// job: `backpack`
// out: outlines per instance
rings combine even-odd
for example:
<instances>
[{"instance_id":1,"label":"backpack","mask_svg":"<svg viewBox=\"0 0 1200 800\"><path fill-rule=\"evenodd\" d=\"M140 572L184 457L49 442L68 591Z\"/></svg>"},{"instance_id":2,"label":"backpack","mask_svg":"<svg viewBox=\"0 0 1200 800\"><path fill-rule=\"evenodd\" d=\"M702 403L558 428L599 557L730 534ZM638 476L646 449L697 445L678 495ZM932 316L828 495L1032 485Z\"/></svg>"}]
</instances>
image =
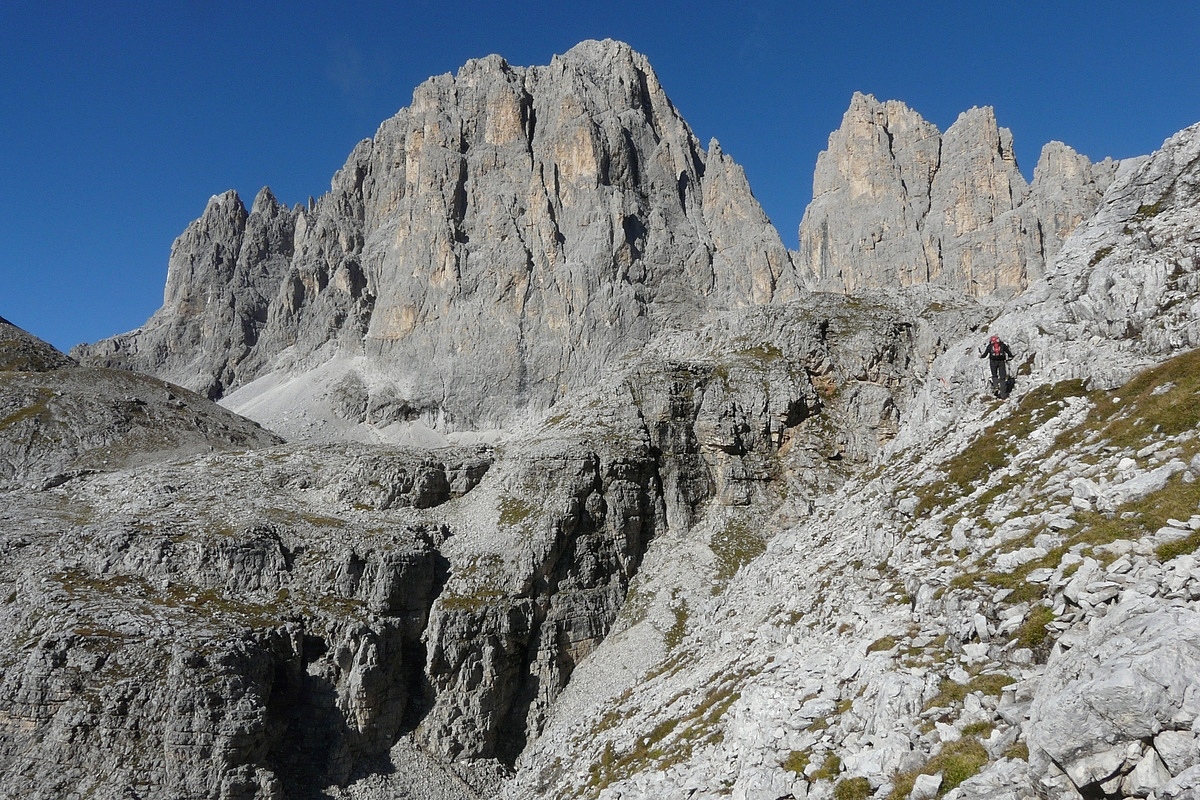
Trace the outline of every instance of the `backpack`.
<instances>
[{"instance_id":1,"label":"backpack","mask_svg":"<svg viewBox=\"0 0 1200 800\"><path fill-rule=\"evenodd\" d=\"M990 343L991 355L993 357L998 358L1002 357L1002 353L1003 343L998 339Z\"/></svg>"}]
</instances>

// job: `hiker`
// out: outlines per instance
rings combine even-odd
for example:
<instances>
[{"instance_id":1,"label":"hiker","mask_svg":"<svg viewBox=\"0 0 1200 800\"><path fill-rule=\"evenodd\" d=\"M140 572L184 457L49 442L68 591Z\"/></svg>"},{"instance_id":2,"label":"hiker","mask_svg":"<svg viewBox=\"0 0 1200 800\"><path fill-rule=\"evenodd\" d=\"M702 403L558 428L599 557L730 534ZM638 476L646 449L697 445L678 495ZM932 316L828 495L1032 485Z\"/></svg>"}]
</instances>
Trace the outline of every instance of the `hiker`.
<instances>
[{"instance_id":1,"label":"hiker","mask_svg":"<svg viewBox=\"0 0 1200 800\"><path fill-rule=\"evenodd\" d=\"M988 341L980 352L980 358L988 357L991 374L991 383L993 395L1006 399L1010 390L1010 385L1006 367L1007 361L1012 360L1013 356L1012 352L1008 345L1002 341L998 335L991 335Z\"/></svg>"}]
</instances>

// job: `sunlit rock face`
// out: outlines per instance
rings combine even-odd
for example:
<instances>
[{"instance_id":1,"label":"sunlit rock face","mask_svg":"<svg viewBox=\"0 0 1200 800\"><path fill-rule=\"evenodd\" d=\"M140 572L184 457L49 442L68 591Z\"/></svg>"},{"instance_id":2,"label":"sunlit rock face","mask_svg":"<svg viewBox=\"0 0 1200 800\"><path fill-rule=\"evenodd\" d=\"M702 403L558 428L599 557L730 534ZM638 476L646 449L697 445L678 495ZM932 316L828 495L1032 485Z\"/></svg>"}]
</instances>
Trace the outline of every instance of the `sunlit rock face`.
<instances>
[{"instance_id":1,"label":"sunlit rock face","mask_svg":"<svg viewBox=\"0 0 1200 800\"><path fill-rule=\"evenodd\" d=\"M863 288L935 283L954 287L973 297L1011 296L1025 290L1043 271L1074 227L1094 211L1116 168L1111 160L1095 165L1059 142L1046 145L1030 186L1018 170L1010 130L999 127L991 108L975 108L963 113L944 133L903 104L856 93L839 129L830 136L828 148L819 155L813 186L814 199L800 224L800 264L816 288L852 293Z\"/></svg>"},{"instance_id":2,"label":"sunlit rock face","mask_svg":"<svg viewBox=\"0 0 1200 800\"><path fill-rule=\"evenodd\" d=\"M659 331L715 309L765 303L799 293L790 255L749 190L744 173L713 141L706 152L670 102L645 58L619 42L585 42L543 67L518 68L495 56L470 62L455 75L436 76L416 89L412 102L355 149L327 195L303 208L287 210L264 189L248 214L232 192L215 198L173 247L164 305L142 329L80 350L81 358L169 376L215 399L270 373L283 381L338 352L367 358L358 373L387 372L386 381L367 376L369 394L387 393L405 404L407 417L442 430L500 425L523 410L545 409L569 387L595 379L619 356Z\"/></svg>"}]
</instances>

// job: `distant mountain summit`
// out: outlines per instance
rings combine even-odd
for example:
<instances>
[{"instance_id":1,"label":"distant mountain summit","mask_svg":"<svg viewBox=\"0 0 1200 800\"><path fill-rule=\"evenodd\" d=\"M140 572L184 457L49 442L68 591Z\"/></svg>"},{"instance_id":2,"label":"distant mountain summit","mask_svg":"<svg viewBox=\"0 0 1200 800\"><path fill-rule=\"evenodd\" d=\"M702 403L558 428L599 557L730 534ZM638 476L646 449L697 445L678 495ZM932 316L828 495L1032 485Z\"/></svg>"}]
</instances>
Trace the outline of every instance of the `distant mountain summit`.
<instances>
[{"instance_id":1,"label":"distant mountain summit","mask_svg":"<svg viewBox=\"0 0 1200 800\"><path fill-rule=\"evenodd\" d=\"M497 55L469 62L456 74L433 77L415 90L411 103L355 148L326 195L289 210L264 187L248 210L234 191L215 196L172 247L163 305L141 329L73 351L82 362L146 372L184 385L292 439L437 444L506 428L546 410L574 388L592 384L659 332L690 329L714 312L789 302L809 292L858 293L927 284L991 304L1019 294L1045 277L1067 236L1095 212L1120 166L1109 159L1096 165L1059 142L1046 144L1030 185L1017 168L1011 137L988 107L967 110L944 134L902 103L857 94L816 165L813 200L800 223L800 251L789 252L754 198L742 169L713 140L705 151L666 95L647 59L619 41L586 41L544 66L515 68Z\"/></svg>"},{"instance_id":2,"label":"distant mountain summit","mask_svg":"<svg viewBox=\"0 0 1200 800\"><path fill-rule=\"evenodd\" d=\"M962 114L944 134L904 104L856 93L839 129L830 135L828 148L819 155L813 182L813 199L800 226L800 259L816 289L850 292L871 288L931 283L953 287L972 297L1013 296L1041 277L1073 229L1094 212L1118 165L1110 159L1096 165L1059 142L1046 144L1030 185L1018 171L1010 130L999 127L992 108L974 108Z\"/></svg>"},{"instance_id":3,"label":"distant mountain summit","mask_svg":"<svg viewBox=\"0 0 1200 800\"><path fill-rule=\"evenodd\" d=\"M166 376L291 434L371 423L375 430L420 426L444 431L505 425L526 410L544 410L573 385L595 380L614 359L659 331L713 311L797 296L800 286L790 255L751 193L743 172L713 141L706 152L670 102L645 57L614 41L587 41L542 67L518 68L495 56L469 62L456 74L434 77L415 90L412 103L356 147L327 195L303 208L286 209L264 188L248 212L232 191L213 198L172 248L163 307L141 329L76 351L81 359ZM299 394L315 399L302 408L285 398Z\"/></svg>"}]
</instances>

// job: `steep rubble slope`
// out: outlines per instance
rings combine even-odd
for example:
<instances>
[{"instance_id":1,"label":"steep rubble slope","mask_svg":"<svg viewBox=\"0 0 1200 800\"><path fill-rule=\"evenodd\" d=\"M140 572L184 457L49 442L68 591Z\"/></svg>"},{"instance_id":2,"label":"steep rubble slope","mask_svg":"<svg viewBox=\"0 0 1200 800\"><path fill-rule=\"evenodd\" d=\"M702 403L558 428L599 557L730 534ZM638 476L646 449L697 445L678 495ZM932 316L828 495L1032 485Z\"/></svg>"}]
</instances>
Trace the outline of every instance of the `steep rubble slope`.
<instances>
[{"instance_id":1,"label":"steep rubble slope","mask_svg":"<svg viewBox=\"0 0 1200 800\"><path fill-rule=\"evenodd\" d=\"M435 77L416 89L411 103L354 150L325 197L289 211L264 190L248 213L234 193L216 196L173 247L163 307L139 330L75 351L85 362L125 367L175 380L215 399L258 379L269 380L280 403L292 388L287 383L337 354L366 357L366 366L340 362L325 391L343 379L362 386L363 406L381 410L372 416L334 398L312 411L319 423L348 416L357 424L417 423L444 431L501 425L549 406L569 387L592 382L622 353L647 341L654 332L711 311L795 297L799 287L788 252L750 192L743 172L714 142L706 153L670 102L645 58L620 42L584 42L544 67L517 68L497 56L470 62L456 74ZM256 419L286 435L297 433L254 390Z\"/></svg>"},{"instance_id":2,"label":"steep rubble slope","mask_svg":"<svg viewBox=\"0 0 1200 800\"><path fill-rule=\"evenodd\" d=\"M973 297L1012 297L1040 278L1073 228L1093 213L1117 166L1109 160L1095 165L1057 141L1045 145L1030 186L1018 170L1010 131L999 127L990 107L964 112L944 134L899 101L880 102L870 96L856 93L839 129L830 135L828 148L819 155L813 181L813 200L801 221L799 267L819 290L853 292L863 288L930 283L953 287Z\"/></svg>"}]
</instances>

